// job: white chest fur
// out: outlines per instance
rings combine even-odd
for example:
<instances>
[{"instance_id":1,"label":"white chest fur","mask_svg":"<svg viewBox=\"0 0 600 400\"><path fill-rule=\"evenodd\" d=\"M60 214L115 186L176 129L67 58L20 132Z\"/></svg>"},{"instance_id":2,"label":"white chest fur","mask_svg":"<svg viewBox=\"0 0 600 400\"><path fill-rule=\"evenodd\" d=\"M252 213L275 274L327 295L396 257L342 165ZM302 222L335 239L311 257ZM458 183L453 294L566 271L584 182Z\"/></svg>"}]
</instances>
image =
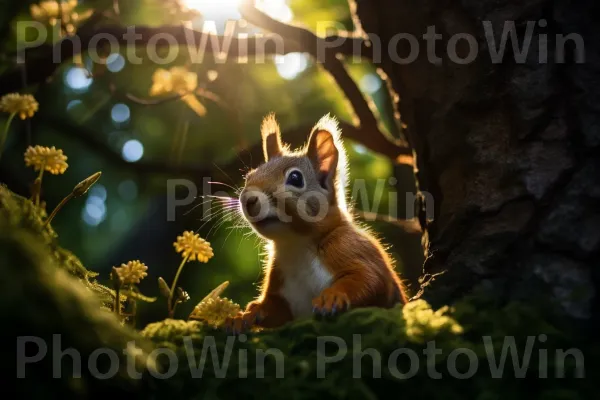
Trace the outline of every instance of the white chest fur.
<instances>
[{"instance_id":1,"label":"white chest fur","mask_svg":"<svg viewBox=\"0 0 600 400\"><path fill-rule=\"evenodd\" d=\"M289 253L282 257L278 257L278 266L282 272L283 283L280 293L288 302L294 318L307 316L312 314L312 300L321 294L324 289L330 286L332 279L332 275L323 264L316 253L317 252L309 251L302 254L295 254Z\"/></svg>"}]
</instances>

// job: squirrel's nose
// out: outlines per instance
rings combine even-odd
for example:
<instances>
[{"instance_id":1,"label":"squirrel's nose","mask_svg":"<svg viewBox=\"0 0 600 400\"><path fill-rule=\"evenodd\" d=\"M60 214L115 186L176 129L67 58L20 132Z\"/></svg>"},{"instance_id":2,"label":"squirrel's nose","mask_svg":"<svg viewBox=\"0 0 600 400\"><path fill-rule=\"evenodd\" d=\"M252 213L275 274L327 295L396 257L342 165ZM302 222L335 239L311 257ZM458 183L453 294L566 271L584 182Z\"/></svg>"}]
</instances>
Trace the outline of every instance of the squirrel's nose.
<instances>
[{"instance_id":1,"label":"squirrel's nose","mask_svg":"<svg viewBox=\"0 0 600 400\"><path fill-rule=\"evenodd\" d=\"M246 205L249 207L251 207L255 205L258 201L258 197L256 196L248 196L246 200Z\"/></svg>"}]
</instances>

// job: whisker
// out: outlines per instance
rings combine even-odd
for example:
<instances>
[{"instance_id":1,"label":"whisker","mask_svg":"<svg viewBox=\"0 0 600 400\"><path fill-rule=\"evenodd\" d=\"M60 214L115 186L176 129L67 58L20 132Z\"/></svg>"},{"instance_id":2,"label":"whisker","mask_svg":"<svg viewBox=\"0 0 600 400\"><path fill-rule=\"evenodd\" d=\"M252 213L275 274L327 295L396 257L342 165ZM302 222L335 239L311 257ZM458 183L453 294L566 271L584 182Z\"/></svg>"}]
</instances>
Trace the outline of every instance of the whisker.
<instances>
[{"instance_id":1,"label":"whisker","mask_svg":"<svg viewBox=\"0 0 600 400\"><path fill-rule=\"evenodd\" d=\"M225 213L229 211L229 209L225 208L221 208L216 212L209 215L207 220L202 224L198 230L199 231L210 222L215 218L220 216Z\"/></svg>"},{"instance_id":2,"label":"whisker","mask_svg":"<svg viewBox=\"0 0 600 400\"><path fill-rule=\"evenodd\" d=\"M225 244L232 233L233 233L234 229L229 229L229 232L226 237L223 243L221 248L222 248L226 245Z\"/></svg>"},{"instance_id":3,"label":"whisker","mask_svg":"<svg viewBox=\"0 0 600 400\"><path fill-rule=\"evenodd\" d=\"M230 237L235 233L241 237L238 243L238 251L242 242L254 232L248 222L244 217L240 204L239 196L245 187L236 187L232 179L233 186L225 182L211 181L208 184L221 185L233 190L235 196L205 195L196 196L202 200L184 213L185 215L190 214L199 207L208 205L208 209L204 211L201 224L195 231L199 234L209 222L212 225L204 237L208 239L217 232L225 225L231 225L224 228L228 231L222 243L221 248L225 247ZM215 165L230 181L231 177L225 173L222 169ZM260 238L257 237L255 243L259 244Z\"/></svg>"},{"instance_id":4,"label":"whisker","mask_svg":"<svg viewBox=\"0 0 600 400\"><path fill-rule=\"evenodd\" d=\"M222 207L237 206L239 201L234 198L227 198L216 196L211 196L211 198L205 200L199 204L195 206L183 215L186 215L193 211L200 206L204 205L213 201L217 202L217 205L212 205L209 211L212 211L212 208L220 206ZM206 196L201 196L204 197Z\"/></svg>"},{"instance_id":5,"label":"whisker","mask_svg":"<svg viewBox=\"0 0 600 400\"><path fill-rule=\"evenodd\" d=\"M185 215L189 214L197 208L214 200L212 199L207 199L196 205L186 212L183 214ZM211 208L213 207L215 206L211 206Z\"/></svg>"},{"instance_id":6,"label":"whisker","mask_svg":"<svg viewBox=\"0 0 600 400\"><path fill-rule=\"evenodd\" d=\"M251 167L254 163L253 162L253 157L252 153L248 148L247 151L250 157L250 165ZM250 167L249 169L251 169Z\"/></svg>"},{"instance_id":7,"label":"whisker","mask_svg":"<svg viewBox=\"0 0 600 400\"><path fill-rule=\"evenodd\" d=\"M235 185L235 181L233 180L229 174L228 174L221 168L215 163L213 161L213 165L222 173L230 180L233 185Z\"/></svg>"},{"instance_id":8,"label":"whisker","mask_svg":"<svg viewBox=\"0 0 600 400\"><path fill-rule=\"evenodd\" d=\"M237 188L231 185L222 182L212 181L207 182L210 184L215 184L225 186L232 189L232 190L236 191L240 188Z\"/></svg>"},{"instance_id":9,"label":"whisker","mask_svg":"<svg viewBox=\"0 0 600 400\"><path fill-rule=\"evenodd\" d=\"M223 207L208 216L208 218L207 222L209 222L213 221L216 223L215 219L218 219L222 217L227 214L231 213L235 209L231 207Z\"/></svg>"},{"instance_id":10,"label":"whisker","mask_svg":"<svg viewBox=\"0 0 600 400\"><path fill-rule=\"evenodd\" d=\"M241 223L237 225L236 224L235 229L241 232L241 234L242 234L238 243L237 251L239 251L240 245L241 247L242 240L244 240L248 234L253 232L248 222L247 222L241 215L239 219ZM244 229L248 229L250 231L245 233L244 233Z\"/></svg>"},{"instance_id":11,"label":"whisker","mask_svg":"<svg viewBox=\"0 0 600 400\"><path fill-rule=\"evenodd\" d=\"M224 200L225 201L238 203L239 201L240 200L236 197L222 196L208 195L204 195L204 197L208 197L212 199Z\"/></svg>"},{"instance_id":12,"label":"whisker","mask_svg":"<svg viewBox=\"0 0 600 400\"><path fill-rule=\"evenodd\" d=\"M237 158L238 158L247 170L249 170L251 169L244 161L239 152L237 153L236 154ZM247 148L246 151L250 153L251 156L251 153Z\"/></svg>"},{"instance_id":13,"label":"whisker","mask_svg":"<svg viewBox=\"0 0 600 400\"><path fill-rule=\"evenodd\" d=\"M232 209L223 209L219 217L219 222L212 226L208 232L206 236L207 237L209 237L214 228L215 232L226 222L231 218L232 214L235 211Z\"/></svg>"}]
</instances>

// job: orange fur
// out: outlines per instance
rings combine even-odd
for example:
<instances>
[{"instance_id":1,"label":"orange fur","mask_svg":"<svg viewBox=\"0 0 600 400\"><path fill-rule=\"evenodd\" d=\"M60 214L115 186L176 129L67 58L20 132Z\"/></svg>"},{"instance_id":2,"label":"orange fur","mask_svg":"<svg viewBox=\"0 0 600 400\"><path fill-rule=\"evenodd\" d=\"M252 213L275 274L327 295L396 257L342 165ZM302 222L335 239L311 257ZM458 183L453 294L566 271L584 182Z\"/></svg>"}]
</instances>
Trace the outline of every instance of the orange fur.
<instances>
[{"instance_id":1,"label":"orange fur","mask_svg":"<svg viewBox=\"0 0 600 400\"><path fill-rule=\"evenodd\" d=\"M255 324L268 328L280 326L306 313L307 307L320 314L334 314L352 307L388 307L407 302L404 286L395 271L391 259L377 238L354 222L346 201L346 159L336 121L326 115L315 127L304 149L293 153L282 145L278 126L273 115L269 115L261 127L266 162L247 175L245 188L240 198L244 214L258 234L268 240L270 246L260 296L246 307L245 311L226 322L226 329L239 333ZM286 180L291 171L298 171L304 178L304 187L289 186ZM265 206L267 215L254 221L255 212ZM324 204L309 197L303 198L307 193L325 200ZM310 220L307 216L314 217L321 215L318 220Z\"/></svg>"}]
</instances>

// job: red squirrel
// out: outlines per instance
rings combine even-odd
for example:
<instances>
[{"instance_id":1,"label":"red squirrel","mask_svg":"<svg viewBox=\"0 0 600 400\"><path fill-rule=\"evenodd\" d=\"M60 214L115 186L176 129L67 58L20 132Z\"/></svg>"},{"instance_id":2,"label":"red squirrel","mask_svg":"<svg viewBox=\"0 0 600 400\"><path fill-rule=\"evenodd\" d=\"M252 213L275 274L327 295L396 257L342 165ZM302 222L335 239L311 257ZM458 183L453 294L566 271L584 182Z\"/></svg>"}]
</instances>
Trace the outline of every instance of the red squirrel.
<instances>
[{"instance_id":1,"label":"red squirrel","mask_svg":"<svg viewBox=\"0 0 600 400\"><path fill-rule=\"evenodd\" d=\"M294 151L282 143L280 129L274 115L270 114L263 120L261 131L265 163L246 174L245 186L240 195L241 211L256 233L267 241L267 255L263 283L258 298L248 304L244 311L226 321L225 328L228 332L240 333L255 325L267 328L274 328L296 319L314 314L331 315L356 307L390 307L408 302L404 285L396 273L390 256L374 236L354 221L347 201L347 173L346 156L341 139L337 121L327 114L314 126L307 143L302 149Z\"/></svg>"}]
</instances>

